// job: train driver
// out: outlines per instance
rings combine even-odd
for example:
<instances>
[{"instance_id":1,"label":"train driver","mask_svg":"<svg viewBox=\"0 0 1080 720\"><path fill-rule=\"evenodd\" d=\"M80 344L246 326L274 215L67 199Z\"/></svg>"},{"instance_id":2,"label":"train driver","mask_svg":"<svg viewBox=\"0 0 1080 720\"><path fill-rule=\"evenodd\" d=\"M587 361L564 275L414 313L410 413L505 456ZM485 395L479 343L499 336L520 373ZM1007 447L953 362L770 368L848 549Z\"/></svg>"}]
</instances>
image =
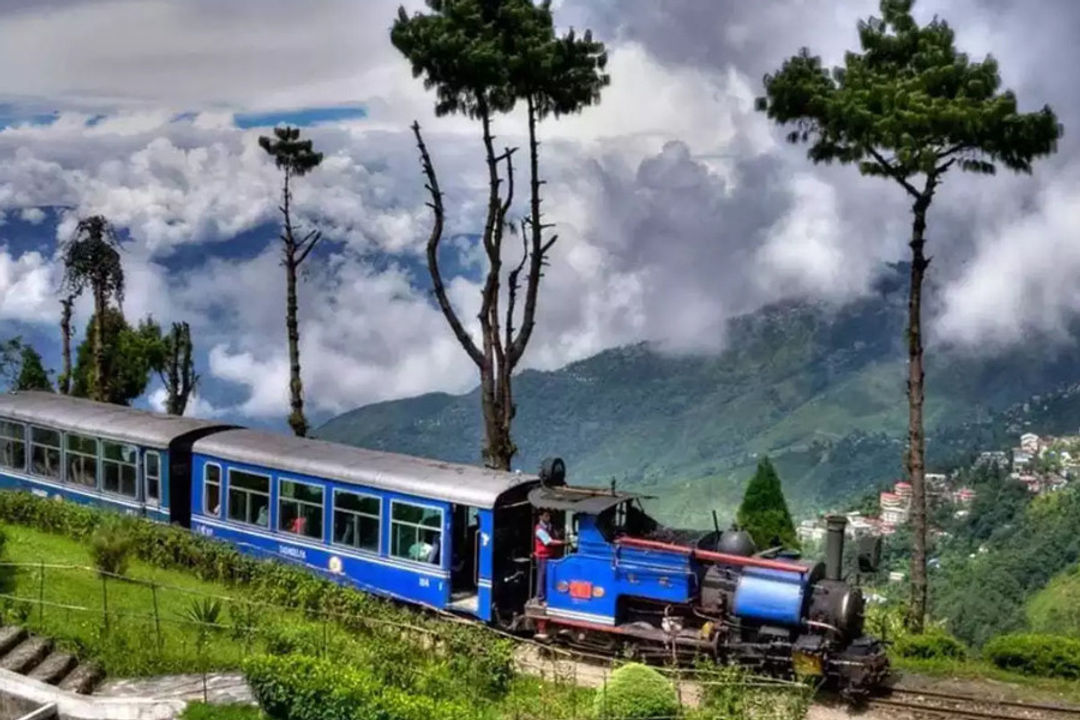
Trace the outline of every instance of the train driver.
<instances>
[{"instance_id":1,"label":"train driver","mask_svg":"<svg viewBox=\"0 0 1080 720\"><path fill-rule=\"evenodd\" d=\"M542 603L546 602L546 572L547 560L552 557L555 550L563 545L562 541L555 538L551 522L550 511L542 510L537 524L534 531L534 555L536 559L537 567L536 579L537 585L537 599Z\"/></svg>"}]
</instances>

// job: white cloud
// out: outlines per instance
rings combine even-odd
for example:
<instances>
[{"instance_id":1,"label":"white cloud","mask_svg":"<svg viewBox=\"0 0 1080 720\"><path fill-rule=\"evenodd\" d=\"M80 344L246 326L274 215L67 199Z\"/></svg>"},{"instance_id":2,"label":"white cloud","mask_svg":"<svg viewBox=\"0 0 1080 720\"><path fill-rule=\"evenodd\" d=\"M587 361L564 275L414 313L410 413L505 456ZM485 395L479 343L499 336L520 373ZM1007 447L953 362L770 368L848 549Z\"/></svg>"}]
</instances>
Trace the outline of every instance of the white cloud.
<instances>
[{"instance_id":1,"label":"white cloud","mask_svg":"<svg viewBox=\"0 0 1080 720\"><path fill-rule=\"evenodd\" d=\"M34 207L30 208L24 208L20 213L20 219L33 225L39 225L46 217L45 212L39 208Z\"/></svg>"},{"instance_id":2,"label":"white cloud","mask_svg":"<svg viewBox=\"0 0 1080 720\"><path fill-rule=\"evenodd\" d=\"M34 251L24 253L17 257L13 256L6 246L0 245L0 320L10 320L47 323L53 321L57 313L54 292L54 272L51 263L41 253Z\"/></svg>"},{"instance_id":3,"label":"white cloud","mask_svg":"<svg viewBox=\"0 0 1080 720\"><path fill-rule=\"evenodd\" d=\"M125 252L128 315L190 321L212 377L249 388L239 411L253 417L283 418L287 410L283 283L274 236L254 238L239 260L222 257L236 234L276 220L280 176L255 143L260 131L236 129L233 112L362 102L367 118L309 130L326 161L295 186L297 214L345 246L312 260L301 293L302 362L309 407L328 411L431 390L465 390L476 373L425 293L397 266L375 271L367 255L415 262L431 225L409 122L421 121L447 196L449 233L478 232L487 190L477 125L463 117L433 118L433 99L387 39L397 2L338 0L299 4L286 0L88 0L0 10L0 67L21 69L5 78L4 95L62 111L51 125L22 124L0 130L0 214L41 223L43 206L71 206L57 233L66 239L77 213L102 212L132 236ZM814 168L751 108L765 58L770 68L793 48L810 41L833 60L855 40L854 18L876 10L872 0L849 0L825 12L805 4L724 8L698 3L633 4L565 1L559 8L569 19L612 14L608 35L612 81L599 106L542 126L546 214L560 236L543 282L537 330L525 361L527 366L552 368L617 344L657 338L678 349L717 348L726 318L783 297L806 296L844 299L864 290L879 261L906 257L907 198L884 180L863 180L853 168ZM936 274L945 281L948 307L940 328L975 342L985 333L1015 339L1028 326L1059 330L1080 307L1067 281L1074 270L1067 210L1079 196L1069 188L1045 194L1033 217L1024 205L1029 179L973 181L950 178L930 220ZM0 319L56 323L55 261L43 250L16 255L0 250ZM474 283L459 276L448 283L460 317L473 327L480 297ZM1038 26L1029 23L1023 34L997 30L992 44L1019 58ZM496 122L499 144L523 144L521 112ZM477 249L446 239L446 256L469 268ZM1026 83L1042 81L1035 61L1021 63L1013 78ZM1000 290L993 279L1004 266L1017 281ZM976 258L952 285L949 274L973 251ZM976 17L977 0L963 0L964 16ZM517 260L517 240L507 240L507 262ZM690 18L681 29L650 22ZM188 258L179 273L168 263L179 253ZM966 43L987 20L967 25ZM233 411L201 402L207 414Z\"/></svg>"},{"instance_id":4,"label":"white cloud","mask_svg":"<svg viewBox=\"0 0 1080 720\"><path fill-rule=\"evenodd\" d=\"M1080 312L1080 232L1076 220L1080 215L1080 179L1069 177L1050 184L1040 195L1030 213L987 233L967 267L944 291L945 308L935 328L937 335L944 340L972 346L1003 346L1038 335L1060 338L1069 336L1069 324Z\"/></svg>"}]
</instances>

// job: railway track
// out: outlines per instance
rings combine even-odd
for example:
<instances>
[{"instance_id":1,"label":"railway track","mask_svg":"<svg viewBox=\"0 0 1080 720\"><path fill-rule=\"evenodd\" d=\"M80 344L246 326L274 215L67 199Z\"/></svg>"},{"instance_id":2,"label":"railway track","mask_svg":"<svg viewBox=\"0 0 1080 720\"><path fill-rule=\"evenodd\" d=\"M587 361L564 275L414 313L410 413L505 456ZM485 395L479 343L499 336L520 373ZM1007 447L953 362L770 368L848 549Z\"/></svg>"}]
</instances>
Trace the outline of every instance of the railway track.
<instances>
[{"instance_id":1,"label":"railway track","mask_svg":"<svg viewBox=\"0 0 1080 720\"><path fill-rule=\"evenodd\" d=\"M869 707L887 708L892 711L906 711L916 718L967 718L973 720L1080 720L1080 709L1042 703L1032 703L1004 700L992 700L965 695L925 690L894 688L890 689L887 696L867 698L866 703Z\"/></svg>"}]
</instances>

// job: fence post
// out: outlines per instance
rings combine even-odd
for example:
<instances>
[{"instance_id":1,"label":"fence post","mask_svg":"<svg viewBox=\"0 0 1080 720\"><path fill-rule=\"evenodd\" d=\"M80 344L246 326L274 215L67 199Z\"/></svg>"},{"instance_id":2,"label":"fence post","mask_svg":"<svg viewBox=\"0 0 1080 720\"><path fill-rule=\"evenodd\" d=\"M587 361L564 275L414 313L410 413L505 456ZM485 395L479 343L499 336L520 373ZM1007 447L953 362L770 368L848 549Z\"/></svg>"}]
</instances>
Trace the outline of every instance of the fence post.
<instances>
[{"instance_id":1,"label":"fence post","mask_svg":"<svg viewBox=\"0 0 1080 720\"><path fill-rule=\"evenodd\" d=\"M103 619L104 627L106 631L109 629L107 596L107 576L103 572L101 575L102 585L103 607Z\"/></svg>"},{"instance_id":2,"label":"fence post","mask_svg":"<svg viewBox=\"0 0 1080 720\"><path fill-rule=\"evenodd\" d=\"M156 584L151 582L151 588L152 592L154 615L156 636L159 653L163 648L163 638L161 632L159 610Z\"/></svg>"},{"instance_id":3,"label":"fence post","mask_svg":"<svg viewBox=\"0 0 1080 720\"><path fill-rule=\"evenodd\" d=\"M40 562L39 596L39 623L43 624L44 600L43 601L45 578L45 569L43 558Z\"/></svg>"}]
</instances>

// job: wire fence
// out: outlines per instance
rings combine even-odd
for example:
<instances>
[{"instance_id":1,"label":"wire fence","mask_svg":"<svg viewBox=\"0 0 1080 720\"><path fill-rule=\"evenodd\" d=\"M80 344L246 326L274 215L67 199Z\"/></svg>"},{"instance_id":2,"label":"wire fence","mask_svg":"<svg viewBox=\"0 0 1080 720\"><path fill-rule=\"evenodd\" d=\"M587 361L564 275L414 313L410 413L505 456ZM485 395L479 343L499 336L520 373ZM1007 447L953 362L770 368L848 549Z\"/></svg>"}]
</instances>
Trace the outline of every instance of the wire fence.
<instances>
[{"instance_id":1,"label":"wire fence","mask_svg":"<svg viewBox=\"0 0 1080 720\"><path fill-rule=\"evenodd\" d=\"M199 670L206 696L207 675L213 671L239 668L245 658L256 652L286 653L295 651L335 658L344 646L366 632L390 632L430 649L446 639L439 628L322 608L302 608L106 572L84 565L41 563L0 562L0 572L17 576L0 594L0 608L9 617L41 633L69 643L89 655L104 657L109 665L128 670L125 674L142 675ZM620 659L540 643L433 608L428 608L449 622L479 627L515 642L514 669L558 685L603 689L604 693ZM780 678L742 674L734 679L723 678L716 670L662 665L653 667L673 681L680 705L694 705L711 689L726 687L789 693L813 693L805 684ZM575 705L572 717L580 716Z\"/></svg>"}]
</instances>

